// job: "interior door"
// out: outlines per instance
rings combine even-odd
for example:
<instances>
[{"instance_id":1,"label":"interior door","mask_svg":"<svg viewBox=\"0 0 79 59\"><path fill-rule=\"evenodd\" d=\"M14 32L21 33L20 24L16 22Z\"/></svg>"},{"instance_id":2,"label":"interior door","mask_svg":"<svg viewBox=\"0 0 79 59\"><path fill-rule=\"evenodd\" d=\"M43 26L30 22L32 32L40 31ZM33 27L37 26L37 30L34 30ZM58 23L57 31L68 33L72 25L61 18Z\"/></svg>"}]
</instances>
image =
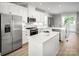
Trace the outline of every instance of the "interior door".
<instances>
[{"instance_id":1,"label":"interior door","mask_svg":"<svg viewBox=\"0 0 79 59\"><path fill-rule=\"evenodd\" d=\"M12 40L11 27L11 22L12 16L4 14L1 14L1 38L2 36L1 43L1 55L7 54L8 53L12 51Z\"/></svg>"},{"instance_id":2,"label":"interior door","mask_svg":"<svg viewBox=\"0 0 79 59\"><path fill-rule=\"evenodd\" d=\"M54 21L53 17L48 17L48 26L50 27L54 26Z\"/></svg>"},{"instance_id":3,"label":"interior door","mask_svg":"<svg viewBox=\"0 0 79 59\"><path fill-rule=\"evenodd\" d=\"M13 34L13 50L15 50L21 47L22 45L22 18L19 16L13 16L13 32L12 30Z\"/></svg>"}]
</instances>

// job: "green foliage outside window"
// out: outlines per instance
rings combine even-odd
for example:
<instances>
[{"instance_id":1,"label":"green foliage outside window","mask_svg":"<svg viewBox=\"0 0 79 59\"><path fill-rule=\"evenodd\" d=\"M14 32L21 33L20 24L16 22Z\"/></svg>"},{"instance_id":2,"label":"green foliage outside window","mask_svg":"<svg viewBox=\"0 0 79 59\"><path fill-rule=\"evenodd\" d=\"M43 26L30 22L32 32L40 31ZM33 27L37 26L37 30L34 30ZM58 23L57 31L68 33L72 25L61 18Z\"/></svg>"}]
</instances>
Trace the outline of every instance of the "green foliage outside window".
<instances>
[{"instance_id":1,"label":"green foliage outside window","mask_svg":"<svg viewBox=\"0 0 79 59\"><path fill-rule=\"evenodd\" d=\"M65 18L63 19L65 19L64 23L65 25L69 24L73 24L75 19L73 16L65 16Z\"/></svg>"}]
</instances>

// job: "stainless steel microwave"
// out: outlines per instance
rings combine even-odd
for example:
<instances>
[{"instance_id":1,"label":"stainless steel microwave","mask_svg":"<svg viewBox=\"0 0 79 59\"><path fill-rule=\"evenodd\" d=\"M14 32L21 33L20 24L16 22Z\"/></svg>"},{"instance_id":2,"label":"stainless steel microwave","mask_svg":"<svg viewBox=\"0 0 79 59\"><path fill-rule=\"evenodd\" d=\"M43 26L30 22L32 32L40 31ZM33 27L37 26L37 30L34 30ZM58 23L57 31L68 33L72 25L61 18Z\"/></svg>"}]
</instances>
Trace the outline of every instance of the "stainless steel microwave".
<instances>
[{"instance_id":1,"label":"stainless steel microwave","mask_svg":"<svg viewBox=\"0 0 79 59\"><path fill-rule=\"evenodd\" d=\"M29 23L36 22L36 18L33 18L27 17L27 22Z\"/></svg>"}]
</instances>

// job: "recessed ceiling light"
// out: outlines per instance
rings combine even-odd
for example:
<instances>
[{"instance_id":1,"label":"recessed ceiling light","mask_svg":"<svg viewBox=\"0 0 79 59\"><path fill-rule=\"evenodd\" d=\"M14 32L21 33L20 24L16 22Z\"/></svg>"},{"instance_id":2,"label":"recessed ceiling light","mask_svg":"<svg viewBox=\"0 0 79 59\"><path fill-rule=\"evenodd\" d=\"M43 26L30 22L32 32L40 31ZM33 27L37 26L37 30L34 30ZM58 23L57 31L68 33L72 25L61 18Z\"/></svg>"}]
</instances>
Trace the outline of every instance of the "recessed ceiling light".
<instances>
[{"instance_id":1,"label":"recessed ceiling light","mask_svg":"<svg viewBox=\"0 0 79 59\"><path fill-rule=\"evenodd\" d=\"M59 5L59 7L62 7L62 5Z\"/></svg>"},{"instance_id":2,"label":"recessed ceiling light","mask_svg":"<svg viewBox=\"0 0 79 59\"><path fill-rule=\"evenodd\" d=\"M40 3L40 7L42 4L43 3Z\"/></svg>"},{"instance_id":3,"label":"recessed ceiling light","mask_svg":"<svg viewBox=\"0 0 79 59\"><path fill-rule=\"evenodd\" d=\"M50 8L47 9L50 10Z\"/></svg>"}]
</instances>

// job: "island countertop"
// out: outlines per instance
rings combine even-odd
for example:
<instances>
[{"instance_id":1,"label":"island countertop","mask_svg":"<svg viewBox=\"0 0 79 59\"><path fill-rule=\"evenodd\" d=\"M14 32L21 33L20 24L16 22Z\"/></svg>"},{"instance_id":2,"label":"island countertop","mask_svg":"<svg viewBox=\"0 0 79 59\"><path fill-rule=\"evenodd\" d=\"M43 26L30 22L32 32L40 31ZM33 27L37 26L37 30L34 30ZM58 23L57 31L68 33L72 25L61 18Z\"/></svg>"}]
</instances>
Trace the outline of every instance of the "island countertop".
<instances>
[{"instance_id":1,"label":"island countertop","mask_svg":"<svg viewBox=\"0 0 79 59\"><path fill-rule=\"evenodd\" d=\"M42 32L36 35L30 36L28 37L28 41L31 42L31 41L37 43L43 43L48 40L55 36L55 35L59 34L59 32L55 32L51 31L52 32L46 33Z\"/></svg>"}]
</instances>

